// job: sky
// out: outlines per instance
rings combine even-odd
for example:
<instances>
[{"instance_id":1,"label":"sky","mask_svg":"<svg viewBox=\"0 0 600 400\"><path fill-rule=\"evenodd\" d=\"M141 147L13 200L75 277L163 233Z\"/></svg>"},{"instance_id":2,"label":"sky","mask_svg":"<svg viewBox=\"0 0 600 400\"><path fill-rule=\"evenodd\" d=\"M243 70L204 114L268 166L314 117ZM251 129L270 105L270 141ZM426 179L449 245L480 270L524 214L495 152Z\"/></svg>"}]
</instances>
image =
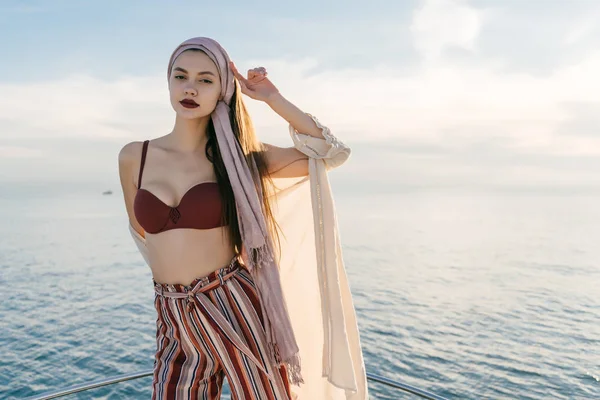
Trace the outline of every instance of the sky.
<instances>
[{"instance_id":1,"label":"sky","mask_svg":"<svg viewBox=\"0 0 600 400\"><path fill-rule=\"evenodd\" d=\"M460 190L553 191L563 193L600 192L600 48L600 2L593 0L485 0L370 0L280 2L120 1L24 1L0 0L0 195L20 185L87 185L95 190L120 190L117 156L125 143L162 136L172 130L175 114L169 103L166 75L168 58L177 45L191 36L209 36L220 42L241 71L265 65L271 79L285 97L306 112L316 115L337 137L352 148L351 160L331 173L332 183L349 192L454 189ZM262 103L245 97L260 140L282 146L291 145L287 122Z\"/></svg>"}]
</instances>

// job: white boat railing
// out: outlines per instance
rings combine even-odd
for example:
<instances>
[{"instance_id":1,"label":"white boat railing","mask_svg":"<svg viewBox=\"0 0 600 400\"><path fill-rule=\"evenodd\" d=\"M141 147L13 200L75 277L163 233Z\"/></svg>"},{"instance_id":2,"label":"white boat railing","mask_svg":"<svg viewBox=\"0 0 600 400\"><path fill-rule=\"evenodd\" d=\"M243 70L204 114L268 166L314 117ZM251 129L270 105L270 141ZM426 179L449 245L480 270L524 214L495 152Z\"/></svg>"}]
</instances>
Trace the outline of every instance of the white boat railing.
<instances>
[{"instance_id":1,"label":"white boat railing","mask_svg":"<svg viewBox=\"0 0 600 400\"><path fill-rule=\"evenodd\" d=\"M152 370L147 370L138 372L116 376L109 378L83 384L73 386L55 391L45 393L27 398L26 400L48 400L63 397L72 394L93 389L126 381L150 376L154 375ZM445 398L434 394L425 390L371 373L367 373L367 379L371 381L380 383L392 387L428 400L448 400Z\"/></svg>"}]
</instances>

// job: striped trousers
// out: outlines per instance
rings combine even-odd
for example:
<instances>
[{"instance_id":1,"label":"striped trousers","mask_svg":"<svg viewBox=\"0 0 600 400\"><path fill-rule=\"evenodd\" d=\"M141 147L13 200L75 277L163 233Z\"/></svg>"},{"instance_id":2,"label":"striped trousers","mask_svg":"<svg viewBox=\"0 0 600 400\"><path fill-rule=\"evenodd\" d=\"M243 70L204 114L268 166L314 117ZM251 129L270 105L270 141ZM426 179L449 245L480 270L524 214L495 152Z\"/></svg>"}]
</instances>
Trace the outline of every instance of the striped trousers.
<instances>
[{"instance_id":1,"label":"striped trousers","mask_svg":"<svg viewBox=\"0 0 600 400\"><path fill-rule=\"evenodd\" d=\"M288 400L292 398L285 366L277 367L269 356L262 312L256 287L248 270L241 263L236 255L229 265L219 269L204 277L195 279L190 285L157 283L153 279L155 292L155 307L157 311L156 350L154 366L152 400L169 400L192 399L212 400L220 398L225 375L231 389L231 398L235 400L263 399L268 400Z\"/></svg>"}]
</instances>

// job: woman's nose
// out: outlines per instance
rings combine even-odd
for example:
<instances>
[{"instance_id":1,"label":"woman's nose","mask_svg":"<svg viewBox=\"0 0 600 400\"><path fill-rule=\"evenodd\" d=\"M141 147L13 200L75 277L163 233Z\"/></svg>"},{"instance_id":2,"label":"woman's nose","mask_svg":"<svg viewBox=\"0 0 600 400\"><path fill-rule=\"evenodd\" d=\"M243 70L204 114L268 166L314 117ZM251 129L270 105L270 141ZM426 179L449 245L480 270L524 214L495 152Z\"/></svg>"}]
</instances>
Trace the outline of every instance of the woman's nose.
<instances>
[{"instance_id":1,"label":"woman's nose","mask_svg":"<svg viewBox=\"0 0 600 400\"><path fill-rule=\"evenodd\" d=\"M195 89L191 87L187 87L186 89L185 87L184 93L187 95L193 95L195 96L197 94Z\"/></svg>"}]
</instances>

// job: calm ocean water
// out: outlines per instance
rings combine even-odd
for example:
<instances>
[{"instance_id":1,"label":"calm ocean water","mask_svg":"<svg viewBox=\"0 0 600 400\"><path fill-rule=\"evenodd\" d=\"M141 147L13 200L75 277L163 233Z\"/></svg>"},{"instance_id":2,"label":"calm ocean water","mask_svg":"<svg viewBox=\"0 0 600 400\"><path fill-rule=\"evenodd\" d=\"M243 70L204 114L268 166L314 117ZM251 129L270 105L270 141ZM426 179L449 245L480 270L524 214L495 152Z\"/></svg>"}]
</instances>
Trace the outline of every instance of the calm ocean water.
<instances>
[{"instance_id":1,"label":"calm ocean water","mask_svg":"<svg viewBox=\"0 0 600 400\"><path fill-rule=\"evenodd\" d=\"M353 293L368 371L423 388L453 399L600 399L600 197L549 195L482 194L423 192L378 195L338 193L336 201L347 270ZM122 197L119 189L111 196L101 196L102 189L77 193L20 195L10 190L0 193L0 283L4 291L0 309L0 399L22 398L61 387L152 368L155 320L151 276L129 235ZM151 378L143 378L69 397L108 399L150 398ZM412 398L370 382L373 399L405 399Z\"/></svg>"}]
</instances>

